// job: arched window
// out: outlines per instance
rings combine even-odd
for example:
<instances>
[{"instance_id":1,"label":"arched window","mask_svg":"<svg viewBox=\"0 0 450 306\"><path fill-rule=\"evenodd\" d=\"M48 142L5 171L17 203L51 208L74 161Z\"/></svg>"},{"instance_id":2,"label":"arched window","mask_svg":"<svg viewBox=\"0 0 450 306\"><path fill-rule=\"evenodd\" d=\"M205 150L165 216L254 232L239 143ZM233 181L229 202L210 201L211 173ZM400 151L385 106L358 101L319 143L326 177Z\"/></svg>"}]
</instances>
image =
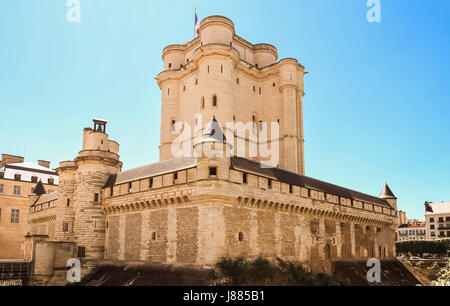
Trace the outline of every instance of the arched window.
<instances>
[{"instance_id":1,"label":"arched window","mask_svg":"<svg viewBox=\"0 0 450 306\"><path fill-rule=\"evenodd\" d=\"M212 103L213 107L216 107L217 105L217 97L215 94L213 97L213 102Z\"/></svg>"}]
</instances>

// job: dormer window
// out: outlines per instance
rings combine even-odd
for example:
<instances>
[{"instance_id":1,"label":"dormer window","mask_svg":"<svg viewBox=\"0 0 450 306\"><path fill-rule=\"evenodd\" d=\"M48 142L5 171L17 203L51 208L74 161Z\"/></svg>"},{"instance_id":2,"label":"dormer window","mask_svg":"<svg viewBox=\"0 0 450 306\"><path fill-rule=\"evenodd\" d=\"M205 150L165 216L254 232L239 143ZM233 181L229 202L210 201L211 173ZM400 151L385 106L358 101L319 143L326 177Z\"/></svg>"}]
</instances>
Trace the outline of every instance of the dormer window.
<instances>
[{"instance_id":1,"label":"dormer window","mask_svg":"<svg viewBox=\"0 0 450 306\"><path fill-rule=\"evenodd\" d=\"M21 179L21 174L15 174L14 177L15 180L20 181Z\"/></svg>"},{"instance_id":2,"label":"dormer window","mask_svg":"<svg viewBox=\"0 0 450 306\"><path fill-rule=\"evenodd\" d=\"M48 183L49 185L53 185L54 183L54 178L48 178Z\"/></svg>"},{"instance_id":3,"label":"dormer window","mask_svg":"<svg viewBox=\"0 0 450 306\"><path fill-rule=\"evenodd\" d=\"M36 176L31 176L31 182L36 183L37 183L38 179L38 177Z\"/></svg>"},{"instance_id":4,"label":"dormer window","mask_svg":"<svg viewBox=\"0 0 450 306\"><path fill-rule=\"evenodd\" d=\"M4 171L0 171L0 178L4 178Z\"/></svg>"}]
</instances>

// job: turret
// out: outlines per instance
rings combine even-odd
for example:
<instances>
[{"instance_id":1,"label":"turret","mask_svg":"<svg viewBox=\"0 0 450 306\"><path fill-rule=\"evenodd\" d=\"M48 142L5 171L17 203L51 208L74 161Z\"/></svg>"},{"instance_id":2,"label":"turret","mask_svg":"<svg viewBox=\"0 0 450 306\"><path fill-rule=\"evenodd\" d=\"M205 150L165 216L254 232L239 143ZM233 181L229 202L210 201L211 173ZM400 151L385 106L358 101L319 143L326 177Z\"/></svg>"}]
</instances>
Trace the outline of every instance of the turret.
<instances>
[{"instance_id":1,"label":"turret","mask_svg":"<svg viewBox=\"0 0 450 306\"><path fill-rule=\"evenodd\" d=\"M387 184L388 183L386 183L383 188L378 198L385 199L393 209L397 210L397 198L393 193Z\"/></svg>"},{"instance_id":2,"label":"turret","mask_svg":"<svg viewBox=\"0 0 450 306\"><path fill-rule=\"evenodd\" d=\"M120 172L122 165L119 159L119 144L111 140L106 132L107 120L94 119L94 129L84 128L83 149L75 159L74 162L76 169L76 187L74 191L74 209L75 213L74 224L74 241L77 246L77 253L78 257L85 257L89 259L100 259L104 257L105 234L105 222L102 207L101 191L107 180L110 175ZM68 171L69 176L70 169L64 170L60 168L60 172ZM68 168L73 168L70 164Z\"/></svg>"}]
</instances>

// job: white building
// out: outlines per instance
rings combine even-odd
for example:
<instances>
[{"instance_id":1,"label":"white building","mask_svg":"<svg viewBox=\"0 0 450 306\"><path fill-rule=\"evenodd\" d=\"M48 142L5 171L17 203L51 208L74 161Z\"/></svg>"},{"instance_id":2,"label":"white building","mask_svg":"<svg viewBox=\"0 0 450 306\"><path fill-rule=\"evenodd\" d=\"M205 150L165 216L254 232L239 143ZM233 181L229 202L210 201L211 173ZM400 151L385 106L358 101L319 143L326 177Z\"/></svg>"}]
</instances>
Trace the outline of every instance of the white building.
<instances>
[{"instance_id":1,"label":"white building","mask_svg":"<svg viewBox=\"0 0 450 306\"><path fill-rule=\"evenodd\" d=\"M450 238L450 202L446 202L436 203L425 202L425 215L427 227L427 240L436 240L446 238Z\"/></svg>"},{"instance_id":2,"label":"white building","mask_svg":"<svg viewBox=\"0 0 450 306\"><path fill-rule=\"evenodd\" d=\"M397 229L396 235L397 239L399 242L403 241L426 240L427 235L426 234L427 231L426 226L426 222L415 220L408 220L408 224L401 224Z\"/></svg>"}]
</instances>

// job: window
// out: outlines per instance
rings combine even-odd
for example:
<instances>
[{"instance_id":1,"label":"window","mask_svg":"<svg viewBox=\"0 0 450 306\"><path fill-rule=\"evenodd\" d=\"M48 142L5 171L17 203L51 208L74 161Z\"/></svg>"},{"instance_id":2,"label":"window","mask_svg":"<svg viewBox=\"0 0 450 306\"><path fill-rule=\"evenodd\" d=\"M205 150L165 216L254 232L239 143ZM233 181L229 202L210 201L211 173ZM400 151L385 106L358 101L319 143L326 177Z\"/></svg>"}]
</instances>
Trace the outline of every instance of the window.
<instances>
[{"instance_id":1,"label":"window","mask_svg":"<svg viewBox=\"0 0 450 306\"><path fill-rule=\"evenodd\" d=\"M381 232L381 228L377 227L377 232Z\"/></svg>"},{"instance_id":2,"label":"window","mask_svg":"<svg viewBox=\"0 0 450 306\"><path fill-rule=\"evenodd\" d=\"M276 87L276 83L274 81L273 86L274 87Z\"/></svg>"},{"instance_id":3,"label":"window","mask_svg":"<svg viewBox=\"0 0 450 306\"><path fill-rule=\"evenodd\" d=\"M209 171L210 176L215 176L213 177L217 176L217 167L211 167L210 166Z\"/></svg>"},{"instance_id":4,"label":"window","mask_svg":"<svg viewBox=\"0 0 450 306\"><path fill-rule=\"evenodd\" d=\"M173 120L171 122L171 130L173 134L175 131L175 126L176 122L177 121Z\"/></svg>"},{"instance_id":5,"label":"window","mask_svg":"<svg viewBox=\"0 0 450 306\"><path fill-rule=\"evenodd\" d=\"M4 191L4 184L0 184L0 193L3 193Z\"/></svg>"},{"instance_id":6,"label":"window","mask_svg":"<svg viewBox=\"0 0 450 306\"><path fill-rule=\"evenodd\" d=\"M204 109L205 105L205 99L206 98L202 97L201 102L201 109Z\"/></svg>"},{"instance_id":7,"label":"window","mask_svg":"<svg viewBox=\"0 0 450 306\"><path fill-rule=\"evenodd\" d=\"M186 85L183 85L183 92L187 91L186 90Z\"/></svg>"},{"instance_id":8,"label":"window","mask_svg":"<svg viewBox=\"0 0 450 306\"><path fill-rule=\"evenodd\" d=\"M99 202L99 193L95 193L94 196L94 202Z\"/></svg>"},{"instance_id":9,"label":"window","mask_svg":"<svg viewBox=\"0 0 450 306\"><path fill-rule=\"evenodd\" d=\"M169 63L168 65L169 69L172 68L172 63Z\"/></svg>"},{"instance_id":10,"label":"window","mask_svg":"<svg viewBox=\"0 0 450 306\"><path fill-rule=\"evenodd\" d=\"M113 187L110 187L110 196L113 196L114 194Z\"/></svg>"},{"instance_id":11,"label":"window","mask_svg":"<svg viewBox=\"0 0 450 306\"><path fill-rule=\"evenodd\" d=\"M253 92L256 92L256 88L257 87L253 86Z\"/></svg>"},{"instance_id":12,"label":"window","mask_svg":"<svg viewBox=\"0 0 450 306\"><path fill-rule=\"evenodd\" d=\"M291 185L289 185L289 192L292 193L293 193L293 186Z\"/></svg>"},{"instance_id":13,"label":"window","mask_svg":"<svg viewBox=\"0 0 450 306\"><path fill-rule=\"evenodd\" d=\"M247 173L243 173L243 183L246 184L247 184Z\"/></svg>"},{"instance_id":14,"label":"window","mask_svg":"<svg viewBox=\"0 0 450 306\"><path fill-rule=\"evenodd\" d=\"M439 236L441 237L445 237L445 232L442 231L442 233L441 231Z\"/></svg>"},{"instance_id":15,"label":"window","mask_svg":"<svg viewBox=\"0 0 450 306\"><path fill-rule=\"evenodd\" d=\"M450 222L450 217L446 217L446 222Z\"/></svg>"},{"instance_id":16,"label":"window","mask_svg":"<svg viewBox=\"0 0 450 306\"><path fill-rule=\"evenodd\" d=\"M178 173L174 173L173 176L173 182L175 185L178 179Z\"/></svg>"},{"instance_id":17,"label":"window","mask_svg":"<svg viewBox=\"0 0 450 306\"><path fill-rule=\"evenodd\" d=\"M262 89L260 87L259 89L259 95L263 94L262 93Z\"/></svg>"},{"instance_id":18,"label":"window","mask_svg":"<svg viewBox=\"0 0 450 306\"><path fill-rule=\"evenodd\" d=\"M68 232L68 230L69 224L67 222L63 222L63 232Z\"/></svg>"},{"instance_id":19,"label":"window","mask_svg":"<svg viewBox=\"0 0 450 306\"><path fill-rule=\"evenodd\" d=\"M431 237L435 237L435 232L431 232Z\"/></svg>"},{"instance_id":20,"label":"window","mask_svg":"<svg viewBox=\"0 0 450 306\"><path fill-rule=\"evenodd\" d=\"M311 191L312 190L308 189L308 197L311 197Z\"/></svg>"},{"instance_id":21,"label":"window","mask_svg":"<svg viewBox=\"0 0 450 306\"><path fill-rule=\"evenodd\" d=\"M49 185L53 185L54 183L54 179L52 178L48 178L48 183Z\"/></svg>"},{"instance_id":22,"label":"window","mask_svg":"<svg viewBox=\"0 0 450 306\"><path fill-rule=\"evenodd\" d=\"M33 187L31 187L31 194L34 193L35 188Z\"/></svg>"},{"instance_id":23,"label":"window","mask_svg":"<svg viewBox=\"0 0 450 306\"><path fill-rule=\"evenodd\" d=\"M19 195L21 194L21 190L20 186L15 185L13 190L13 194L15 195Z\"/></svg>"},{"instance_id":24,"label":"window","mask_svg":"<svg viewBox=\"0 0 450 306\"><path fill-rule=\"evenodd\" d=\"M131 193L132 191L132 183L128 183L128 193Z\"/></svg>"},{"instance_id":25,"label":"window","mask_svg":"<svg viewBox=\"0 0 450 306\"><path fill-rule=\"evenodd\" d=\"M150 178L149 181L149 187L150 189L153 188L153 178Z\"/></svg>"},{"instance_id":26,"label":"window","mask_svg":"<svg viewBox=\"0 0 450 306\"><path fill-rule=\"evenodd\" d=\"M244 236L242 232L239 232L238 237L239 241L242 242L243 242L244 238Z\"/></svg>"},{"instance_id":27,"label":"window","mask_svg":"<svg viewBox=\"0 0 450 306\"><path fill-rule=\"evenodd\" d=\"M261 121L259 121L259 131L262 131L263 129L263 122Z\"/></svg>"},{"instance_id":28,"label":"window","mask_svg":"<svg viewBox=\"0 0 450 306\"><path fill-rule=\"evenodd\" d=\"M210 66L208 64L207 71L209 75L210 72Z\"/></svg>"},{"instance_id":29,"label":"window","mask_svg":"<svg viewBox=\"0 0 450 306\"><path fill-rule=\"evenodd\" d=\"M430 218L430 221L431 223L434 222L434 218Z\"/></svg>"},{"instance_id":30,"label":"window","mask_svg":"<svg viewBox=\"0 0 450 306\"><path fill-rule=\"evenodd\" d=\"M15 180L20 181L21 179L21 174L15 174L14 177Z\"/></svg>"},{"instance_id":31,"label":"window","mask_svg":"<svg viewBox=\"0 0 450 306\"><path fill-rule=\"evenodd\" d=\"M2 208L0 208L0 220L1 222L1 218Z\"/></svg>"},{"instance_id":32,"label":"window","mask_svg":"<svg viewBox=\"0 0 450 306\"><path fill-rule=\"evenodd\" d=\"M19 218L20 210L18 209L12 209L11 212L11 223L19 223Z\"/></svg>"},{"instance_id":33,"label":"window","mask_svg":"<svg viewBox=\"0 0 450 306\"><path fill-rule=\"evenodd\" d=\"M156 232L153 232L152 235L152 241L156 241L157 237Z\"/></svg>"},{"instance_id":34,"label":"window","mask_svg":"<svg viewBox=\"0 0 450 306\"><path fill-rule=\"evenodd\" d=\"M85 247L79 246L77 250L77 257L82 258L84 258L86 256Z\"/></svg>"},{"instance_id":35,"label":"window","mask_svg":"<svg viewBox=\"0 0 450 306\"><path fill-rule=\"evenodd\" d=\"M439 217L439 223L443 223L444 222L444 218L443 217Z\"/></svg>"},{"instance_id":36,"label":"window","mask_svg":"<svg viewBox=\"0 0 450 306\"><path fill-rule=\"evenodd\" d=\"M4 178L4 171L0 171L0 178Z\"/></svg>"},{"instance_id":37,"label":"window","mask_svg":"<svg viewBox=\"0 0 450 306\"><path fill-rule=\"evenodd\" d=\"M268 188L271 189L272 187L272 180L270 179L268 179Z\"/></svg>"},{"instance_id":38,"label":"window","mask_svg":"<svg viewBox=\"0 0 450 306\"><path fill-rule=\"evenodd\" d=\"M255 64L255 67L258 68L258 64Z\"/></svg>"},{"instance_id":39,"label":"window","mask_svg":"<svg viewBox=\"0 0 450 306\"><path fill-rule=\"evenodd\" d=\"M38 179L38 177L36 176L32 176L31 178L31 182L36 183L37 183Z\"/></svg>"},{"instance_id":40,"label":"window","mask_svg":"<svg viewBox=\"0 0 450 306\"><path fill-rule=\"evenodd\" d=\"M189 58L187 58L186 61L186 63L189 63Z\"/></svg>"},{"instance_id":41,"label":"window","mask_svg":"<svg viewBox=\"0 0 450 306\"><path fill-rule=\"evenodd\" d=\"M221 65L221 73L223 73L223 65Z\"/></svg>"},{"instance_id":42,"label":"window","mask_svg":"<svg viewBox=\"0 0 450 306\"><path fill-rule=\"evenodd\" d=\"M170 93L170 88L167 88L167 94L169 97Z\"/></svg>"},{"instance_id":43,"label":"window","mask_svg":"<svg viewBox=\"0 0 450 306\"><path fill-rule=\"evenodd\" d=\"M213 104L212 102L213 107L216 107L217 105L217 97L215 94L213 97Z\"/></svg>"},{"instance_id":44,"label":"window","mask_svg":"<svg viewBox=\"0 0 450 306\"><path fill-rule=\"evenodd\" d=\"M236 79L236 84L239 85L239 78Z\"/></svg>"},{"instance_id":45,"label":"window","mask_svg":"<svg viewBox=\"0 0 450 306\"><path fill-rule=\"evenodd\" d=\"M195 85L198 85L198 79L195 79Z\"/></svg>"},{"instance_id":46,"label":"window","mask_svg":"<svg viewBox=\"0 0 450 306\"><path fill-rule=\"evenodd\" d=\"M68 197L66 205L68 208L70 205L70 200Z\"/></svg>"}]
</instances>

